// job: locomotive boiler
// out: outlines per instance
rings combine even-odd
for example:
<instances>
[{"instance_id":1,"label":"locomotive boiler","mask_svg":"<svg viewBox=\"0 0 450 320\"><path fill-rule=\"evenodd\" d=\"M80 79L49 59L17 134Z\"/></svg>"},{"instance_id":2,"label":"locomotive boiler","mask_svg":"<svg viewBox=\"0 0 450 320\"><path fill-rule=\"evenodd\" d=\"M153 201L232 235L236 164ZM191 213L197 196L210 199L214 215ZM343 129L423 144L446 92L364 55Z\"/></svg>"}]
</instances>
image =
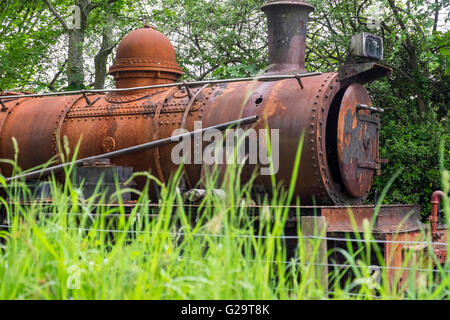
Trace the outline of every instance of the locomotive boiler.
<instances>
[{"instance_id":1,"label":"locomotive boiler","mask_svg":"<svg viewBox=\"0 0 450 320\"><path fill-rule=\"evenodd\" d=\"M324 73L308 73L305 69L305 53L307 20L314 7L301 0L274 0L261 7L268 17L268 40L269 66L264 75L247 78L189 82L177 82L183 72L177 62L173 45L163 34L148 26L131 32L123 38L117 49L115 61L109 71L116 83L115 89L35 94L12 92L0 93L0 159L16 159L21 169L30 169L60 157L62 144L68 145L72 155L79 143L76 172L83 180L83 197L90 196L100 177L105 178L102 183L115 189L115 176L121 183L135 171L149 171L165 183L179 166L171 155L178 145L170 138L175 131L184 128L191 139L196 131L196 122L204 128L224 129L237 124L245 128L278 130L278 150L279 158L275 178L286 183L290 182L300 138L304 138L294 195L300 198L301 206L288 206L289 216L285 228L285 235L298 236L298 211L303 216L316 216L325 225L329 248L347 248L345 239L350 234L367 232L367 221L372 222L373 237L382 242L380 246L388 272L388 279L395 279L397 269L405 276L404 249L411 250L407 243L422 238L425 225L420 222L420 205L361 205L370 191L375 173L379 174L383 160L379 159L379 134L380 122L377 114L383 110L373 106L364 85L389 74L392 70L376 63L383 55L382 38L364 33L352 37L353 62L340 67L338 72ZM442 264L447 258L447 232L444 226L437 224L438 193L433 193L432 243L426 250L432 250ZM2 161L0 169L7 182L26 177L28 184L39 186L45 183L46 174L62 168L66 163L17 175L10 162ZM184 164L183 173L185 195L192 191L197 191L209 164L193 162ZM268 194L271 189L271 176L261 175L253 182L256 201L258 193ZM257 165L248 163L243 168L241 182L249 179ZM191 147L195 159L198 146L209 142L194 136ZM247 205L250 215L266 207L256 203ZM129 194L124 200L127 211L136 205ZM347 260L333 251L332 260L343 265ZM152 200L158 200L157 184L149 191ZM6 211L4 205L0 209L0 227L6 219ZM157 214L161 203L148 203L148 207ZM189 203L187 208L201 211L201 205ZM142 188L146 180L135 179L136 188ZM287 241L287 247L295 248L296 244ZM6 199L14 206L17 200ZM52 201L43 192L45 201ZM217 168L223 171L225 164ZM16 157L16 143L19 151Z\"/></svg>"},{"instance_id":2,"label":"locomotive boiler","mask_svg":"<svg viewBox=\"0 0 450 320\"><path fill-rule=\"evenodd\" d=\"M14 159L15 153L13 138L18 142L18 165L23 169L32 168L45 163L59 154L59 143L65 135L72 151L81 140L77 157L82 158L103 154L168 137L177 129L194 130L194 121L201 121L204 128L251 116L258 116L258 121L252 126L256 129L279 129L279 169L276 175L277 181L290 181L300 135L305 134L295 194L305 204L359 204L366 198L371 188L374 175L380 172L381 162L378 151L380 122L377 113L383 110L373 107L364 84L390 73L390 69L372 62L345 65L336 73L306 73L305 68L306 33L308 17L314 8L302 0L270 1L262 9L268 17L268 40L269 66L264 76L248 79L187 83L177 82L183 72L176 60L174 47L166 36L149 26L129 32L118 45L115 61L109 71L116 83L116 90L84 91L72 94L38 95L14 93L3 93L0 117L0 158ZM162 181L167 181L178 165L171 161L172 143L130 154L121 155L110 159L112 165L131 168L135 171L150 171ZM194 188L204 172L203 164L185 164L184 176L188 188ZM271 190L270 176L258 176L255 185ZM0 166L2 175L10 178L13 173L11 165L3 162ZM253 171L254 165L246 165L243 171L243 180L248 179ZM363 52L371 47L363 41L374 41L366 36L361 43Z\"/></svg>"}]
</instances>

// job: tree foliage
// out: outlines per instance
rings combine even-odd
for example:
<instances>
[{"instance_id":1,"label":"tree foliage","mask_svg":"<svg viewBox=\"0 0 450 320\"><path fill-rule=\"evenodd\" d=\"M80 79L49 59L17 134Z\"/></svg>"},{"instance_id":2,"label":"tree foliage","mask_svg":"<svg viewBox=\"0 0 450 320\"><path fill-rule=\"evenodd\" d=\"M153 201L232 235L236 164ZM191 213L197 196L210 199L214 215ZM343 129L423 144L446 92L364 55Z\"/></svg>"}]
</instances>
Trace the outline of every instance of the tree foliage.
<instances>
[{"instance_id":1,"label":"tree foliage","mask_svg":"<svg viewBox=\"0 0 450 320\"><path fill-rule=\"evenodd\" d=\"M54 46L61 35L61 30L54 28L53 24L50 22L51 14L47 12L44 4L40 1L33 0L29 1L8 1L2 0L0 4L0 89L34 89L39 88L41 84L39 75L47 73L48 65L42 62L43 58L47 55L50 47Z\"/></svg>"},{"instance_id":2,"label":"tree foliage","mask_svg":"<svg viewBox=\"0 0 450 320\"><path fill-rule=\"evenodd\" d=\"M401 175L394 183L385 201L389 203L421 203L425 212L429 212L429 199L432 191L441 188L438 156L440 140L445 140L444 166L449 167L450 126L448 121L450 98L449 92L450 78L449 52L450 36L448 20L449 1L421 0L366 0L360 1L338 0L332 2L317 0L310 0L316 9L312 16L308 38L307 65L313 70L324 70L335 71L337 66L348 61L351 34L362 32L375 33L383 37L385 51L383 64L393 68L393 75L377 81L368 86L374 105L382 108L386 111L381 117L380 146L381 157L389 160L389 164L385 165L382 175L376 178L369 201L373 201L374 190L381 191L389 179L397 170L402 169Z\"/></svg>"}]
</instances>

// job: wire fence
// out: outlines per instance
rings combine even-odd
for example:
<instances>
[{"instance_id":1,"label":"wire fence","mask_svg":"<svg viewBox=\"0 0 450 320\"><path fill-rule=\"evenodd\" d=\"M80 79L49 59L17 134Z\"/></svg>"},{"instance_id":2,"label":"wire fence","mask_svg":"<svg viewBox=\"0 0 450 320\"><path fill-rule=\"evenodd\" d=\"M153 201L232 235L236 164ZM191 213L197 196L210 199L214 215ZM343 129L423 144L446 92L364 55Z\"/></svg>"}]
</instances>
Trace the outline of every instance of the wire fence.
<instances>
[{"instance_id":1,"label":"wire fence","mask_svg":"<svg viewBox=\"0 0 450 320\"><path fill-rule=\"evenodd\" d=\"M285 236L259 235L252 235L234 234L228 235L224 234L204 233L165 232L154 232L150 230L129 230L107 229L92 228L72 227L66 227L65 230L72 230L86 232L120 233L137 234L163 234L175 237L233 237L237 238L280 239L288 239L293 240L306 239L363 243L400 244L423 244L431 246L436 245L448 247L448 243L438 242L390 240L364 239L345 238L321 236L307 235L297 236L299 235ZM296 260L285 261L265 260L254 260L250 259L249 262L256 263L266 263L281 264L301 266L305 266L312 265L318 267L348 268L349 269L355 268L359 269L366 268L376 268L388 270L411 271L417 272L450 273L450 270L441 270L412 267L386 266L382 265L372 266L361 266L354 264L325 263L303 262ZM9 228L12 226L5 224L0 224L0 228ZM186 257L178 257L181 259L186 259ZM22 226L15 227L22 229ZM149 257L152 255L145 255L144 256ZM204 260L209 258L201 258Z\"/></svg>"},{"instance_id":2,"label":"wire fence","mask_svg":"<svg viewBox=\"0 0 450 320\"><path fill-rule=\"evenodd\" d=\"M301 238L306 239L314 239L332 241L341 241L357 243L397 244L412 245L448 246L447 242L425 241L397 240L371 239L330 237L326 236L306 235L299 236L297 235L257 235L233 234L232 237L239 238L273 239L298 240ZM118 218L123 217L128 219L132 216L134 218L148 217L152 218L159 217L159 214L145 213L136 213L132 214L126 213L110 213L106 214L90 213L68 213L67 216L98 218L103 218L107 219L112 218ZM126 233L139 234L152 233L151 231L141 230L129 230L107 229L102 229L70 228L85 231L107 232L114 233ZM166 232L166 234L177 237L181 236L204 237L227 237L227 235L218 233L191 233L187 234L182 232ZM55 214L46 212L44 213L39 213L40 216L52 216ZM362 233L358 231L356 232L345 232L349 234L358 234ZM0 225L0 227L9 227L6 225Z\"/></svg>"},{"instance_id":3,"label":"wire fence","mask_svg":"<svg viewBox=\"0 0 450 320\"><path fill-rule=\"evenodd\" d=\"M439 270L416 267L406 267L379 265L362 265L354 264L332 263L303 262L296 259L292 259L288 261L278 260L250 259L246 259L245 262L256 263L267 263L275 265L280 264L301 267L308 267L308 266L337 269L339 273L343 269L349 269L342 272L357 269L368 269L372 271L381 270L407 272L430 272L434 274L448 275L450 271L447 264ZM165 234L178 237L187 235L197 237L224 237L228 236L240 238L262 238L301 239L307 239L349 242L368 243L372 242L386 244L390 243L395 244L414 244L443 245L447 246L447 243L436 243L421 241L378 240L374 239L357 239L333 237L305 235L299 236L243 235L237 234L233 235L217 234L209 234L193 233L187 234L183 232L165 232ZM329 290L325 290L328 296L332 296L344 298L348 297L377 299L397 299L406 300L409 298L405 295L397 296L376 295L376 287L373 294L349 292L338 292ZM121 233L142 234L157 234L149 230L119 230L115 229L77 228L67 227L66 230L73 230L87 232ZM200 261L203 262L211 258L205 257L197 257L195 258L183 256L178 256L177 261L187 260L196 262ZM292 294L298 293L299 289L275 287L270 289L275 292L283 291ZM10 225L0 224L0 228L10 228ZM371 279L378 285L380 280ZM143 257L153 257L149 253ZM22 228L20 225L16 227Z\"/></svg>"},{"instance_id":4,"label":"wire fence","mask_svg":"<svg viewBox=\"0 0 450 320\"><path fill-rule=\"evenodd\" d=\"M421 241L399 240L362 239L346 238L332 237L324 236L304 235L300 236L296 235L259 235L233 234L229 235L216 233L195 233L173 232L164 232L164 234L176 237L183 237L187 236L192 237L206 237L219 238L223 237L244 238L269 239L283 239L288 240L311 239L348 242L361 243L397 244L414 245L448 246L448 243L444 242ZM143 234L156 234L149 230L127 230L109 229L87 228L80 228L68 227L67 230L75 230L91 232L118 233ZM4 228L8 228L11 226L2 224L0 227Z\"/></svg>"},{"instance_id":5,"label":"wire fence","mask_svg":"<svg viewBox=\"0 0 450 320\"><path fill-rule=\"evenodd\" d=\"M283 264L301 266L327 267L331 267L341 269L345 268L352 269L370 269L374 270L378 269L389 270L410 271L421 272L446 273L450 273L450 270L441 270L420 268L408 267L385 266L375 265L367 265L363 266L355 264L351 265L352 264L326 263L302 262L297 260L289 261L283 261L255 259L247 259L246 261L254 263L260 263ZM205 257L197 259L193 259L189 257L184 257L182 256L177 258L180 260L207 261L209 259ZM144 257L151 257L151 255L144 255Z\"/></svg>"},{"instance_id":6,"label":"wire fence","mask_svg":"<svg viewBox=\"0 0 450 320\"><path fill-rule=\"evenodd\" d=\"M339 292L327 290L327 294L330 295L330 294L335 296L346 297L346 296L355 297L378 299L391 299L389 300L395 299L399 299L406 300L406 297L392 296L388 296L382 295L384 296L379 296L363 293L343 292ZM276 292L277 291L286 291L292 293L298 293L299 291L298 289L284 288L276 288L272 287L271 290Z\"/></svg>"},{"instance_id":7,"label":"wire fence","mask_svg":"<svg viewBox=\"0 0 450 320\"><path fill-rule=\"evenodd\" d=\"M305 240L330 241L349 243L358 243L364 245L375 244L412 245L422 245L432 248L436 246L448 248L448 243L444 242L399 240L367 239L361 236L361 232L357 231L354 233L356 237L352 238L348 236L353 232L348 232L346 237L335 237L315 235L306 235L300 234L296 235L232 234L192 232L173 232L163 231L163 235L174 237L187 237L220 238L228 237L232 238L261 239ZM368 270L372 277L374 271L382 270L391 271L405 272L416 274L419 272L430 273L447 277L450 272L448 263L436 266L438 269L425 268L418 266L417 267L406 264L408 266L394 266L384 265L384 261L380 261L380 265L373 265L341 263L324 263L301 261L297 259L285 260L245 259L246 263L281 265L286 265L286 267L315 267L337 270L328 272L328 279L332 279L337 275L350 273L354 276ZM135 229L135 221L126 225L129 230L123 229L108 228L70 227L60 227L59 230L70 230L82 232L97 232L119 234L148 234L150 235L161 234L161 232L155 232L148 228ZM373 299L408 299L406 295L394 296L377 295L377 289L372 290L374 294L363 292L358 293L345 291L339 292L324 289L327 295L342 298L352 297L360 299L368 298ZM71 213L67 216L72 216L80 218L88 218L89 224L98 221L94 218L117 218L122 217L129 218L130 216L134 218L147 217L158 217L158 214L144 213L125 214L121 213L95 214L97 213ZM178 256L177 261L188 260L192 262L203 262L213 257L194 257ZM298 289L279 287L270 288L275 292L287 292L294 295L300 292ZM12 228L10 224L0 223L0 229L5 229ZM39 213L39 216L50 216L55 213ZM379 285L381 278L371 279ZM143 257L151 258L152 254L144 254ZM20 225L14 225L14 228L26 228Z\"/></svg>"}]
</instances>

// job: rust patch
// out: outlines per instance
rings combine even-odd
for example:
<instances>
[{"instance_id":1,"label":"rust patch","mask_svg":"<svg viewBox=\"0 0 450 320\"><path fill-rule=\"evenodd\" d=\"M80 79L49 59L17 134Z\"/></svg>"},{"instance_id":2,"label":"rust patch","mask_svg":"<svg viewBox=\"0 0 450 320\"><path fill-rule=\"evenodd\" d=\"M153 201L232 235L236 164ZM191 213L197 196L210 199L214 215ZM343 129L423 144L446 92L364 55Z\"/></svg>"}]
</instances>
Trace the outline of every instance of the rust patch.
<instances>
[{"instance_id":1,"label":"rust patch","mask_svg":"<svg viewBox=\"0 0 450 320\"><path fill-rule=\"evenodd\" d=\"M109 136L105 138L102 143L102 149L104 153L110 152L115 150L116 143L114 139L114 138L113 138Z\"/></svg>"},{"instance_id":2,"label":"rust patch","mask_svg":"<svg viewBox=\"0 0 450 320\"><path fill-rule=\"evenodd\" d=\"M341 105L338 122L338 159L342 180L348 193L355 197L361 197L369 192L375 170L361 164L373 164L377 158L374 151L378 149L371 146L376 141L378 132L376 124L363 121L361 115L368 115L368 111L364 110L358 110L357 105L362 104L372 105L367 92L361 84L352 84L345 92Z\"/></svg>"},{"instance_id":3,"label":"rust patch","mask_svg":"<svg viewBox=\"0 0 450 320\"><path fill-rule=\"evenodd\" d=\"M278 98L278 91L282 91L284 87L283 84L284 81L279 81L279 82L275 84L271 95L269 96L263 112L264 117L270 118L271 117L278 113L280 109L285 111L286 107Z\"/></svg>"}]
</instances>

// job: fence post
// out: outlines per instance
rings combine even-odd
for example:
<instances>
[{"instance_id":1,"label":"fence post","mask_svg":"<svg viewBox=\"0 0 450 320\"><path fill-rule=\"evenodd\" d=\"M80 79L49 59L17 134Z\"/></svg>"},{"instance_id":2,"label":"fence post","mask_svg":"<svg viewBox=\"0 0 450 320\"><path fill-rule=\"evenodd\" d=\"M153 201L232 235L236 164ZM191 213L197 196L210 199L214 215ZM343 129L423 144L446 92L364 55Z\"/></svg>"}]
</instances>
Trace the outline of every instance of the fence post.
<instances>
[{"instance_id":1,"label":"fence post","mask_svg":"<svg viewBox=\"0 0 450 320\"><path fill-rule=\"evenodd\" d=\"M320 242L316 257L313 262L321 265L315 266L314 269L322 287L326 292L328 289L328 266L326 266L327 262L327 241L324 239L310 239L306 238L303 242L305 246L306 255L308 256L309 253L313 254L315 245ZM301 219L301 227L303 236L313 236L326 237L326 231L327 227L325 217L303 216Z\"/></svg>"}]
</instances>

